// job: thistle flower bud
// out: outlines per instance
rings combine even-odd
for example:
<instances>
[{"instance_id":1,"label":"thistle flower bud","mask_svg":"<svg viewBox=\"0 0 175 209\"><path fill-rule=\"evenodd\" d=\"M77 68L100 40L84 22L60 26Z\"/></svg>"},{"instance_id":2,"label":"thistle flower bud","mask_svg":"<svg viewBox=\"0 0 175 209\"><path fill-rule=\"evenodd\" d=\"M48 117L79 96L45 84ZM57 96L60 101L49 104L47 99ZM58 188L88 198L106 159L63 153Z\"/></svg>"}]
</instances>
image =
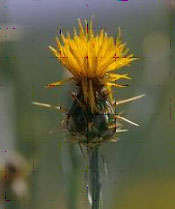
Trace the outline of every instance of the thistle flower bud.
<instances>
[{"instance_id":1,"label":"thistle flower bud","mask_svg":"<svg viewBox=\"0 0 175 209\"><path fill-rule=\"evenodd\" d=\"M116 132L116 127L120 127L121 126L116 120L114 116L115 114L114 106L111 103L109 99L109 94L106 89L103 87L99 89L95 93L94 91L96 108L95 112L92 112L91 108L88 102L85 102L83 95L83 93L82 88L79 88L78 91L77 95L74 94L73 99L74 97L73 102L71 107L67 115L66 124L67 130L70 132L71 136L71 140L73 140L80 143L83 143L89 146L94 146L99 144L105 141L110 140L117 137L114 137L114 136ZM111 127L111 125L113 125L116 124L116 126Z\"/></svg>"}]
</instances>

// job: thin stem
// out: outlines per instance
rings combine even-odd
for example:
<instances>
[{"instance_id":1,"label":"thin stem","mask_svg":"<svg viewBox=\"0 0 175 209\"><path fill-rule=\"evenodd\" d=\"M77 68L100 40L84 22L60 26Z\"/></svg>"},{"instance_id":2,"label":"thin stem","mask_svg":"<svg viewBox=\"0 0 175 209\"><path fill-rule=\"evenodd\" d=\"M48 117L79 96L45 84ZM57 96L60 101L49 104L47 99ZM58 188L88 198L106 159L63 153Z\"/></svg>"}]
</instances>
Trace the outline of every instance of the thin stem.
<instances>
[{"instance_id":1,"label":"thin stem","mask_svg":"<svg viewBox=\"0 0 175 209\"><path fill-rule=\"evenodd\" d=\"M97 146L95 147L94 147L89 150L88 149L89 157L89 187L92 200L91 209L99 209L101 208L100 204L101 188L100 178L99 165L99 147Z\"/></svg>"}]
</instances>

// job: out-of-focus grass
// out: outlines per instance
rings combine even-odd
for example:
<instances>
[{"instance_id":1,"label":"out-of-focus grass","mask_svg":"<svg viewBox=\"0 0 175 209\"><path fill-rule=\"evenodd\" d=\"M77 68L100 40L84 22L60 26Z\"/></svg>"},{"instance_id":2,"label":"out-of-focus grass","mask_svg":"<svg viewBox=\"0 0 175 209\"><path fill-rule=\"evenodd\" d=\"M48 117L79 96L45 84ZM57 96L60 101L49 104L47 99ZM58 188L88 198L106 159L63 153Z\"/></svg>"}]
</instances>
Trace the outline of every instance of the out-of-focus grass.
<instances>
[{"instance_id":1,"label":"out-of-focus grass","mask_svg":"<svg viewBox=\"0 0 175 209\"><path fill-rule=\"evenodd\" d=\"M175 207L175 201L174 197L175 191L175 181L174 176L168 177L170 176L161 176L163 177L157 176L146 176L148 177L141 178L137 178L132 182L128 182L128 186L125 186L125 190L120 192L116 197L111 208L112 209L164 209L174 209Z\"/></svg>"}]
</instances>

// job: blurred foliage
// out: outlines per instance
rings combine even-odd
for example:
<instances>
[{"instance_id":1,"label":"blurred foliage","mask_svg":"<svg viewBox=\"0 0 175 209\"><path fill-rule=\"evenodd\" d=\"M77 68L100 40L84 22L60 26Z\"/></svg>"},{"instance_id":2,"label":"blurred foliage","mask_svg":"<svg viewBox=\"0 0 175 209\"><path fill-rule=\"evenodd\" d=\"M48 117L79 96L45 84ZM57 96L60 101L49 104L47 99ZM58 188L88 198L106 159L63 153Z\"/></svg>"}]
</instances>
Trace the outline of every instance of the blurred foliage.
<instances>
[{"instance_id":1,"label":"blurred foliage","mask_svg":"<svg viewBox=\"0 0 175 209\"><path fill-rule=\"evenodd\" d=\"M22 4L23 10L20 15L9 9L7 18L1 20L4 27L10 23L16 26L16 40L10 38L10 32L6 32L6 39L1 31L0 51L1 61L1 78L6 86L12 85L14 90L14 104L13 121L15 129L16 150L26 157L26 159L33 162L33 171L29 180L29 198L21 203L21 209L38 209L55 208L64 209L87 208L88 204L84 178L85 165L78 146L70 146L66 141L67 136L59 125L65 116L53 111L32 106L31 100L53 104L62 104L70 107L71 86L66 86L54 89L45 89L44 85L62 78L63 68L51 54L48 48L54 37L59 32L58 27L71 30L73 23L75 26L77 17L84 18L94 15L94 21L95 27L104 27L107 32L112 35L116 33L118 26L122 28L123 39L133 53L141 59L122 71L129 72L132 78L129 88L115 90L116 98L121 99L145 93L147 95L144 99L119 107L119 111L124 111L126 117L140 124L139 128L131 127L126 124L129 129L129 133L121 133L119 142L115 144L106 144L101 149L108 168L108 176L103 186L104 208L119 209L135 209L139 208L170 209L175 207L175 202L173 198L175 182L173 178L174 174L175 153L174 106L175 101L174 94L175 84L174 80L175 76L173 71L175 64L173 58L175 54L174 44L175 31L173 26L175 10L169 8L165 1L149 1L145 2L141 1L125 2L103 1L103 8L102 3L96 0L93 4L89 2L89 9L81 4L72 10L70 5L62 2L63 6L57 2L48 6L48 10L52 8L56 12L52 15L45 14L47 7L42 7L35 19L36 11L29 16L22 19L23 12L28 14L26 6ZM30 10L40 5L42 1L32 1ZM8 96L4 102L9 103ZM50 130L55 130L51 135ZM65 17L61 15L65 11Z\"/></svg>"}]
</instances>

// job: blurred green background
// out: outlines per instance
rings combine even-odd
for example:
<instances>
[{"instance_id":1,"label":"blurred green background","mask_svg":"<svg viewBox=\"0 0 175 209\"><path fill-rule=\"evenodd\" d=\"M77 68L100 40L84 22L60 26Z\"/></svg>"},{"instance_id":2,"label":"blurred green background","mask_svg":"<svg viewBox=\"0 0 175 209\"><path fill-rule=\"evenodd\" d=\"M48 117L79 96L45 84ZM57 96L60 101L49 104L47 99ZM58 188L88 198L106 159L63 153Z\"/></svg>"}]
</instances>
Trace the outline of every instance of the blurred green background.
<instances>
[{"instance_id":1,"label":"blurred green background","mask_svg":"<svg viewBox=\"0 0 175 209\"><path fill-rule=\"evenodd\" d=\"M51 110L32 106L31 101L35 101L53 104L62 104L69 107L71 103L71 95L72 87L68 85L55 89L46 89L45 85L67 76L65 70L52 55L48 48L49 45L55 46L55 38L61 28L63 32L72 31L72 26L77 26L77 18L93 18L94 25L96 34L102 27L110 35L116 36L120 26L122 32L122 38L135 56L142 58L132 63L130 67L124 68L121 72L128 72L132 78L128 83L130 87L115 90L116 99L123 99L145 93L146 97L140 100L119 107L119 112L124 110L124 116L133 121L140 124L140 128L124 123L129 132L119 134L119 143L102 145L101 150L108 168L108 174L103 185L103 191L104 209L175 209L175 195L175 127L175 108L175 76L174 71L175 63L174 59L175 53L174 42L175 32L175 2L163 0L129 0L125 2L114 0L75 1L67 0L62 1L32 0L2 0L0 6L0 121L0 160L2 165L7 157L12 151L20 154L28 161L30 173L27 178L28 190L28 197L21 200L6 201L4 208L23 209L83 209L88 208L87 193L84 180L85 164L78 146L66 143L67 136L60 127L60 123L64 119L64 115Z\"/></svg>"}]
</instances>

